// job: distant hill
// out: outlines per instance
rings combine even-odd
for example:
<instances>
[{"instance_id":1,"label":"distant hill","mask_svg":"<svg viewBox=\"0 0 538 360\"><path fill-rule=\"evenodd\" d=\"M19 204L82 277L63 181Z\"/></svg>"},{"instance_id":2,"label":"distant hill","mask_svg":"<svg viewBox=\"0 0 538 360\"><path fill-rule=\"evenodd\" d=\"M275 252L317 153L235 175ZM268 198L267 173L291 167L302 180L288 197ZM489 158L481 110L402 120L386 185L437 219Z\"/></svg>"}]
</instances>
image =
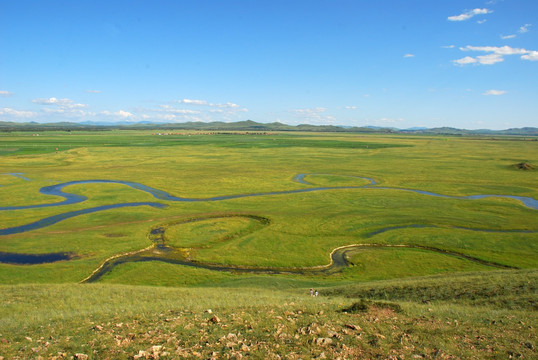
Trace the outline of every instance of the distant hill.
<instances>
[{"instance_id":1,"label":"distant hill","mask_svg":"<svg viewBox=\"0 0 538 360\"><path fill-rule=\"evenodd\" d=\"M357 127L329 125L318 125L302 124L294 126L277 122L269 123L260 123L250 120L235 122L207 122L163 123L155 123L146 121L130 123L121 122L113 123L104 123L84 122L80 123L72 122L44 123L30 122L21 123L15 122L0 122L0 131L4 132L15 131L69 131L74 130L83 131L103 131L119 129L132 130L184 130L217 131L291 131L359 133L397 133L454 135L458 136L469 135L505 135L538 136L538 128L534 127L513 128L504 130L491 130L487 129L471 130L460 129L449 127L430 128L418 127L406 129L386 128L373 126Z\"/></svg>"}]
</instances>

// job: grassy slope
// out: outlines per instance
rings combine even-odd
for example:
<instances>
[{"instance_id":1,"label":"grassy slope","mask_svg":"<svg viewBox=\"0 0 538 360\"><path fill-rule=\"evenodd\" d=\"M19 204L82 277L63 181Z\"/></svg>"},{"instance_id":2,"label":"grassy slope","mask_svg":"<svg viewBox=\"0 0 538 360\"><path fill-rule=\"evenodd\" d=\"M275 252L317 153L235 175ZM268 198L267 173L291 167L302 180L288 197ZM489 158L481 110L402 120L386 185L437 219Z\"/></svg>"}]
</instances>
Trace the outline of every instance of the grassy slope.
<instances>
[{"instance_id":1,"label":"grassy slope","mask_svg":"<svg viewBox=\"0 0 538 360\"><path fill-rule=\"evenodd\" d=\"M259 288L260 282L250 283L258 288L159 288L118 285L24 285L0 287L0 317L0 353L7 358L86 354L93 358L110 358L127 359L139 354L152 358L157 355L166 358L209 358L216 352L219 358L245 356L253 358L313 358L320 357L365 358L397 356L401 358L506 358L512 356L533 357L536 344L532 334L537 323L535 302L537 271L502 271L495 273L478 273L453 277L418 278L399 283L389 281L322 290L319 298L308 297L306 290ZM358 311L346 310L359 301ZM370 297L367 302L356 297Z\"/></svg>"},{"instance_id":2,"label":"grassy slope","mask_svg":"<svg viewBox=\"0 0 538 360\"><path fill-rule=\"evenodd\" d=\"M152 354L157 344L173 357L198 353L207 359L213 351L263 358L295 353L304 358L341 354L348 358L398 355L430 357L503 358L519 354L530 359L534 353L533 330L536 326L536 270L500 271L453 257L415 249L363 249L349 259L356 265L332 276L261 276L221 273L154 262L121 265L95 285L1 285L0 356L25 358L82 352L98 358L131 358L142 349ZM355 175L375 178L381 186L417 189L460 196L483 193L511 194L538 198L537 172L516 170L513 165L520 162L538 163L536 141L497 141L434 137L295 134L280 143L270 138L232 137L153 137L148 132L116 132L105 134L90 133L23 139L16 134L1 141L10 148L21 145L21 151L4 151L0 159L1 173L22 172L33 181L0 175L0 206L56 201L37 193L39 188L52 183L82 179L118 179L138 182L181 196L199 197L286 190L309 187L290 181L298 173ZM22 266L0 264L0 284L73 283L85 277L108 256L149 246L147 233L153 226L203 214L251 213L270 218L271 224L245 236L218 242L224 232L240 231L247 225L236 219L229 222L219 220L174 227L170 233L174 246L197 246L201 243L180 235L193 234L212 246L192 252L198 260L236 264L278 266L312 266L326 264L332 248L353 243L414 244L445 249L516 267L533 269L537 266L537 234L479 232L450 228L454 226L498 230L536 230L537 211L524 208L516 201L496 198L472 201L437 198L391 190L360 189L239 199L212 203L170 203L166 210L146 207L115 210L78 217L30 233L2 236L0 251L37 253L68 250L81 255L81 259L44 265ZM14 226L61 212L116 202L155 201L150 195L122 186L87 184L68 189L91 198L87 202L63 207L2 213L1 227ZM367 313L347 314L339 311L357 301L357 297L396 302L404 309L398 314L380 304L371 305ZM319 186L364 185L364 180L319 174L306 179ZM374 235L368 234L387 226L404 226L414 224L433 225L441 228L413 228L393 230ZM180 289L123 286L119 284L200 287ZM314 299L304 295L309 287L321 288L322 297ZM215 324L206 322L212 315L203 311L211 307L223 321ZM73 141L74 137L87 147L61 146ZM405 145L412 147L375 147L375 143ZM57 141L61 150L57 153L49 146ZM320 149L314 145L316 139L325 141ZM349 324L356 324L363 330L351 329Z\"/></svg>"}]
</instances>

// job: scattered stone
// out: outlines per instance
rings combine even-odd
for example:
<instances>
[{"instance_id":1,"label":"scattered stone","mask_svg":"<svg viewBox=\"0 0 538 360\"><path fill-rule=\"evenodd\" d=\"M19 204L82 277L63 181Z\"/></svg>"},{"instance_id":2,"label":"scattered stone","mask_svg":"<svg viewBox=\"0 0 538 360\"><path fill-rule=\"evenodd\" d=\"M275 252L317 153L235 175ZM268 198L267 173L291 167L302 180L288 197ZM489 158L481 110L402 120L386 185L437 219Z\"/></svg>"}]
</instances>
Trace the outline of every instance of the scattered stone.
<instances>
[{"instance_id":1,"label":"scattered stone","mask_svg":"<svg viewBox=\"0 0 538 360\"><path fill-rule=\"evenodd\" d=\"M218 318L215 314L209 321L213 323L219 323L221 322L220 318Z\"/></svg>"},{"instance_id":2,"label":"scattered stone","mask_svg":"<svg viewBox=\"0 0 538 360\"><path fill-rule=\"evenodd\" d=\"M316 345L323 346L325 346L333 343L333 340L329 338L316 338L314 341Z\"/></svg>"},{"instance_id":3,"label":"scattered stone","mask_svg":"<svg viewBox=\"0 0 538 360\"><path fill-rule=\"evenodd\" d=\"M338 333L334 331L328 331L328 333L329 337L334 338L338 338L340 337Z\"/></svg>"},{"instance_id":4,"label":"scattered stone","mask_svg":"<svg viewBox=\"0 0 538 360\"><path fill-rule=\"evenodd\" d=\"M204 312L211 314L212 314L212 310L210 309L208 309Z\"/></svg>"},{"instance_id":5,"label":"scattered stone","mask_svg":"<svg viewBox=\"0 0 538 360\"><path fill-rule=\"evenodd\" d=\"M89 356L85 354L81 353L77 353L74 355L74 359L81 360L88 360L89 358Z\"/></svg>"},{"instance_id":6,"label":"scattered stone","mask_svg":"<svg viewBox=\"0 0 538 360\"><path fill-rule=\"evenodd\" d=\"M362 331L362 328L359 326L352 324L345 324L346 327L353 330Z\"/></svg>"},{"instance_id":7,"label":"scattered stone","mask_svg":"<svg viewBox=\"0 0 538 360\"><path fill-rule=\"evenodd\" d=\"M134 355L133 357L135 360L140 359L145 359L149 357L150 355L150 353L146 351L142 350L140 350L137 355Z\"/></svg>"}]
</instances>

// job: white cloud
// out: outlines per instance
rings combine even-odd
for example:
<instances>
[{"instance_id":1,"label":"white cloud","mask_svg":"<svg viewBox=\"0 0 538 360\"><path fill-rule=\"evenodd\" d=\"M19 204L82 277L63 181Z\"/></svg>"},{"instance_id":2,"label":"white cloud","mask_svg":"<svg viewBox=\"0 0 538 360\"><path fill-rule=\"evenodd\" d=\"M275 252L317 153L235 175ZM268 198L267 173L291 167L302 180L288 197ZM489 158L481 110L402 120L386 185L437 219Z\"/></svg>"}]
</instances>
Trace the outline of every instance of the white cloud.
<instances>
[{"instance_id":1,"label":"white cloud","mask_svg":"<svg viewBox=\"0 0 538 360\"><path fill-rule=\"evenodd\" d=\"M188 99L185 99L177 101L184 104L195 105L208 105L208 102L204 100L198 100Z\"/></svg>"},{"instance_id":2,"label":"white cloud","mask_svg":"<svg viewBox=\"0 0 538 360\"><path fill-rule=\"evenodd\" d=\"M529 52L530 51L523 49L517 48L513 48L509 46L496 47L492 46L467 46L465 47L461 47L460 50L465 51L476 51L491 52L500 55L504 55L525 54Z\"/></svg>"},{"instance_id":3,"label":"white cloud","mask_svg":"<svg viewBox=\"0 0 538 360\"><path fill-rule=\"evenodd\" d=\"M413 54L408 53L403 56L405 58L412 58L416 56Z\"/></svg>"},{"instance_id":4,"label":"white cloud","mask_svg":"<svg viewBox=\"0 0 538 360\"><path fill-rule=\"evenodd\" d=\"M533 24L526 24L522 26L521 26L518 32L521 33L525 33L529 31L529 27L533 26L531 25Z\"/></svg>"},{"instance_id":5,"label":"white cloud","mask_svg":"<svg viewBox=\"0 0 538 360\"><path fill-rule=\"evenodd\" d=\"M386 118L385 117L378 119L374 120L374 125L381 126L387 126L394 125L400 123L405 119L401 118Z\"/></svg>"},{"instance_id":6,"label":"white cloud","mask_svg":"<svg viewBox=\"0 0 538 360\"><path fill-rule=\"evenodd\" d=\"M95 94L103 92L100 90L85 90L86 93L95 93Z\"/></svg>"},{"instance_id":7,"label":"white cloud","mask_svg":"<svg viewBox=\"0 0 538 360\"><path fill-rule=\"evenodd\" d=\"M201 112L200 111L185 109L181 109L175 108L169 105L160 105L161 109L161 111L173 113L178 114L198 114Z\"/></svg>"},{"instance_id":8,"label":"white cloud","mask_svg":"<svg viewBox=\"0 0 538 360\"><path fill-rule=\"evenodd\" d=\"M529 53L521 56L522 59L530 61L538 61L538 51L530 51Z\"/></svg>"},{"instance_id":9,"label":"white cloud","mask_svg":"<svg viewBox=\"0 0 538 360\"><path fill-rule=\"evenodd\" d=\"M351 110L355 110L359 107L355 106L345 106L345 109Z\"/></svg>"},{"instance_id":10,"label":"white cloud","mask_svg":"<svg viewBox=\"0 0 538 360\"><path fill-rule=\"evenodd\" d=\"M17 110L5 107L4 108L0 108L0 115L5 115L22 118L29 118L33 117L37 115L36 113L31 111Z\"/></svg>"},{"instance_id":11,"label":"white cloud","mask_svg":"<svg viewBox=\"0 0 538 360\"><path fill-rule=\"evenodd\" d=\"M297 109L290 111L293 113L300 119L299 121L303 123L316 124L327 124L334 123L336 119L330 115L326 115L325 113L328 109L324 107L317 107L313 108Z\"/></svg>"},{"instance_id":12,"label":"white cloud","mask_svg":"<svg viewBox=\"0 0 538 360\"><path fill-rule=\"evenodd\" d=\"M490 13L493 11L485 8L481 9L477 8L469 11L467 11L459 15L451 16L447 17L449 21L464 21L469 19L477 15L481 15Z\"/></svg>"},{"instance_id":13,"label":"white cloud","mask_svg":"<svg viewBox=\"0 0 538 360\"><path fill-rule=\"evenodd\" d=\"M32 100L32 102L37 104L44 105L52 105L57 106L62 109L74 109L85 108L89 105L76 103L75 104L73 100L65 98L64 99L60 99L53 97L47 99L41 98Z\"/></svg>"},{"instance_id":14,"label":"white cloud","mask_svg":"<svg viewBox=\"0 0 538 360\"><path fill-rule=\"evenodd\" d=\"M129 112L121 110L118 111L113 114L122 118L128 118L133 116L133 114Z\"/></svg>"},{"instance_id":15,"label":"white cloud","mask_svg":"<svg viewBox=\"0 0 538 360\"><path fill-rule=\"evenodd\" d=\"M117 112L112 112L107 110L100 112L100 115L111 116L113 116L123 118L129 118L135 116L131 113L123 110L115 111Z\"/></svg>"},{"instance_id":16,"label":"white cloud","mask_svg":"<svg viewBox=\"0 0 538 360\"><path fill-rule=\"evenodd\" d=\"M527 33L529 31L529 27L533 26L531 25L533 24L525 24L519 28L518 33L523 34L523 33ZM517 36L516 34L512 34L510 35L500 35L501 39L509 39L516 38Z\"/></svg>"},{"instance_id":17,"label":"white cloud","mask_svg":"<svg viewBox=\"0 0 538 360\"><path fill-rule=\"evenodd\" d=\"M327 111L327 108L321 107L316 107L316 108L296 109L291 111L293 112L300 115L306 115L308 116L317 115L319 114Z\"/></svg>"},{"instance_id":18,"label":"white cloud","mask_svg":"<svg viewBox=\"0 0 538 360\"><path fill-rule=\"evenodd\" d=\"M184 100L179 100L176 102L188 105L205 106L221 108L238 108L241 106L240 105L233 103L229 102L223 103L211 103L205 100L187 99L182 99Z\"/></svg>"},{"instance_id":19,"label":"white cloud","mask_svg":"<svg viewBox=\"0 0 538 360\"><path fill-rule=\"evenodd\" d=\"M447 45L443 46L440 47L444 48L453 48L456 46L454 45Z\"/></svg>"},{"instance_id":20,"label":"white cloud","mask_svg":"<svg viewBox=\"0 0 538 360\"><path fill-rule=\"evenodd\" d=\"M478 62L479 63L485 65L491 65L500 62L504 61L504 59L502 55L496 54L488 54L490 55L477 56L476 58Z\"/></svg>"},{"instance_id":21,"label":"white cloud","mask_svg":"<svg viewBox=\"0 0 538 360\"><path fill-rule=\"evenodd\" d=\"M538 52L536 51L519 48L515 48L508 46L497 47L491 46L467 46L465 47L460 47L460 51L470 51L489 52L490 54L478 56L475 58L469 56L453 61L455 65L479 64L486 65L490 65L504 61L504 56L511 55L521 55L521 59L525 60L534 61L538 60Z\"/></svg>"},{"instance_id":22,"label":"white cloud","mask_svg":"<svg viewBox=\"0 0 538 360\"><path fill-rule=\"evenodd\" d=\"M460 59L454 60L452 61L457 65L461 65L461 66L469 64L477 63L478 61L478 60L472 57L468 56L465 57Z\"/></svg>"},{"instance_id":23,"label":"white cloud","mask_svg":"<svg viewBox=\"0 0 538 360\"><path fill-rule=\"evenodd\" d=\"M196 121L234 121L241 118L240 114L248 112L248 109L232 102L218 103L212 103L206 100L198 99L181 99L172 101L172 104L161 104L156 108L144 110L145 114L143 115L147 118L162 120L173 122ZM173 104L181 104L184 106L176 107Z\"/></svg>"},{"instance_id":24,"label":"white cloud","mask_svg":"<svg viewBox=\"0 0 538 360\"><path fill-rule=\"evenodd\" d=\"M492 89L490 90L488 90L482 94L487 96L491 95L496 96L503 95L507 93L507 91L502 90L498 90Z\"/></svg>"},{"instance_id":25,"label":"white cloud","mask_svg":"<svg viewBox=\"0 0 538 360\"><path fill-rule=\"evenodd\" d=\"M1 91L0 92L0 96L7 97L13 95L13 93L8 91L3 90Z\"/></svg>"},{"instance_id":26,"label":"white cloud","mask_svg":"<svg viewBox=\"0 0 538 360\"><path fill-rule=\"evenodd\" d=\"M481 20L477 20L477 22L478 24L482 24L486 22L487 20L488 19L485 19Z\"/></svg>"},{"instance_id":27,"label":"white cloud","mask_svg":"<svg viewBox=\"0 0 538 360\"><path fill-rule=\"evenodd\" d=\"M208 104L211 106L222 108L237 108L241 107L237 104L229 102L227 102L223 104Z\"/></svg>"}]
</instances>

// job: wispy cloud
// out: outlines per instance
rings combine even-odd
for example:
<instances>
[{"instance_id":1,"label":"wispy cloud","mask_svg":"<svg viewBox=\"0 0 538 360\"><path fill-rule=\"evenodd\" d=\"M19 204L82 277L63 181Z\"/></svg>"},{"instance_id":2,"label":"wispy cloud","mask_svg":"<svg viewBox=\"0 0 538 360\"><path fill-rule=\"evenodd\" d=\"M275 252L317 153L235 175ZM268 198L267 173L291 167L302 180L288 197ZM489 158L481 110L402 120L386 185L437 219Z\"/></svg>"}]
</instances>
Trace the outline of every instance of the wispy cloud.
<instances>
[{"instance_id":1,"label":"wispy cloud","mask_svg":"<svg viewBox=\"0 0 538 360\"><path fill-rule=\"evenodd\" d=\"M100 90L85 90L86 93L92 93L97 94L103 92Z\"/></svg>"},{"instance_id":2,"label":"wispy cloud","mask_svg":"<svg viewBox=\"0 0 538 360\"><path fill-rule=\"evenodd\" d=\"M533 26L531 25L533 24L526 24L522 26L521 26L517 32L520 34L523 34L529 32L529 27ZM509 35L500 35L501 39L510 39L515 38L518 36L515 34L511 34Z\"/></svg>"},{"instance_id":3,"label":"wispy cloud","mask_svg":"<svg viewBox=\"0 0 538 360\"><path fill-rule=\"evenodd\" d=\"M345 106L345 109L350 110L355 110L359 108L356 106Z\"/></svg>"},{"instance_id":4,"label":"wispy cloud","mask_svg":"<svg viewBox=\"0 0 538 360\"><path fill-rule=\"evenodd\" d=\"M390 118L382 117L384 118L377 119L373 121L373 124L377 126L393 126L404 121L404 119L402 118Z\"/></svg>"},{"instance_id":5,"label":"wispy cloud","mask_svg":"<svg viewBox=\"0 0 538 360\"><path fill-rule=\"evenodd\" d=\"M494 11L485 8L481 9L479 8L475 8L475 9L467 11L459 15L449 16L448 19L450 21L464 21L469 19L477 15L481 15L486 14L493 12Z\"/></svg>"},{"instance_id":6,"label":"wispy cloud","mask_svg":"<svg viewBox=\"0 0 538 360\"><path fill-rule=\"evenodd\" d=\"M184 99L177 102L190 105L208 105L208 102L205 100L198 100L188 99Z\"/></svg>"},{"instance_id":7,"label":"wispy cloud","mask_svg":"<svg viewBox=\"0 0 538 360\"><path fill-rule=\"evenodd\" d=\"M529 31L529 27L533 26L531 25L533 24L526 24L522 26L521 26L518 32L524 34L522 33L527 33Z\"/></svg>"},{"instance_id":8,"label":"wispy cloud","mask_svg":"<svg viewBox=\"0 0 538 360\"><path fill-rule=\"evenodd\" d=\"M491 95L496 96L503 95L507 93L507 91L503 90L498 90L492 89L484 92L483 95L489 96Z\"/></svg>"},{"instance_id":9,"label":"wispy cloud","mask_svg":"<svg viewBox=\"0 0 538 360\"><path fill-rule=\"evenodd\" d=\"M449 48L450 49L455 47L455 45L445 45L440 47L445 48Z\"/></svg>"},{"instance_id":10,"label":"wispy cloud","mask_svg":"<svg viewBox=\"0 0 538 360\"><path fill-rule=\"evenodd\" d=\"M0 96L5 97L12 96L13 94L13 93L8 91L2 90L0 90Z\"/></svg>"},{"instance_id":11,"label":"wispy cloud","mask_svg":"<svg viewBox=\"0 0 538 360\"><path fill-rule=\"evenodd\" d=\"M161 111L170 113L179 114L198 114L201 112L199 111L187 109L182 109L176 108L172 106L168 105L160 105Z\"/></svg>"},{"instance_id":12,"label":"wispy cloud","mask_svg":"<svg viewBox=\"0 0 538 360\"><path fill-rule=\"evenodd\" d=\"M29 118L34 117L37 115L36 113L31 111L17 110L11 108L3 107L5 108L0 108L0 115L5 115L14 117L19 118Z\"/></svg>"},{"instance_id":13,"label":"wispy cloud","mask_svg":"<svg viewBox=\"0 0 538 360\"><path fill-rule=\"evenodd\" d=\"M241 107L237 104L229 102L222 104L211 104L209 105L213 107L226 108L237 108Z\"/></svg>"},{"instance_id":14,"label":"wispy cloud","mask_svg":"<svg viewBox=\"0 0 538 360\"><path fill-rule=\"evenodd\" d=\"M465 47L461 47L460 50L465 51L477 51L490 52L501 55L525 54L529 52L528 50L520 48L515 48L508 46L497 47L493 46L467 46Z\"/></svg>"},{"instance_id":15,"label":"wispy cloud","mask_svg":"<svg viewBox=\"0 0 538 360\"><path fill-rule=\"evenodd\" d=\"M221 108L238 108L241 106L239 105L231 102L221 103L213 103L206 101L208 100L190 99L183 99L176 102L187 105L204 106L214 107Z\"/></svg>"},{"instance_id":16,"label":"wispy cloud","mask_svg":"<svg viewBox=\"0 0 538 360\"><path fill-rule=\"evenodd\" d=\"M210 122L211 121L235 121L241 118L241 114L248 112L248 109L232 102L218 103L214 103L201 99L185 99L175 100L167 104L160 104L157 108L145 109L141 109L137 117L147 120L157 120L171 122L200 121Z\"/></svg>"},{"instance_id":17,"label":"wispy cloud","mask_svg":"<svg viewBox=\"0 0 538 360\"><path fill-rule=\"evenodd\" d=\"M528 50L521 48L515 48L508 46L497 47L491 46L468 46L464 47L460 47L460 50L466 52L468 51L485 52L490 54L473 57L467 56L461 59L453 60L453 64L462 66L469 64L475 64L490 65L504 61L504 56L513 55L521 55L521 59L530 61L534 61L538 60L538 52L533 50Z\"/></svg>"},{"instance_id":18,"label":"wispy cloud","mask_svg":"<svg viewBox=\"0 0 538 360\"><path fill-rule=\"evenodd\" d=\"M327 111L327 108L321 107L316 107L316 108L296 109L291 111L299 115L313 116L318 115Z\"/></svg>"},{"instance_id":19,"label":"wispy cloud","mask_svg":"<svg viewBox=\"0 0 538 360\"><path fill-rule=\"evenodd\" d=\"M464 65L477 63L478 61L478 60L472 57L468 56L465 57L460 59L454 60L453 61L454 64L463 66Z\"/></svg>"},{"instance_id":20,"label":"wispy cloud","mask_svg":"<svg viewBox=\"0 0 538 360\"><path fill-rule=\"evenodd\" d=\"M335 123L336 120L334 116L325 114L328 109L324 107L317 107L313 108L295 109L291 111L297 118L299 118L302 123L317 124L328 124Z\"/></svg>"},{"instance_id":21,"label":"wispy cloud","mask_svg":"<svg viewBox=\"0 0 538 360\"><path fill-rule=\"evenodd\" d=\"M32 100L32 102L37 104L44 105L51 105L56 106L62 109L75 109L86 108L89 106L85 104L75 103L73 100L65 98L64 99L60 99L53 97L49 98L41 98Z\"/></svg>"},{"instance_id":22,"label":"wispy cloud","mask_svg":"<svg viewBox=\"0 0 538 360\"><path fill-rule=\"evenodd\" d=\"M407 53L402 57L407 58L412 58L416 56L413 54Z\"/></svg>"},{"instance_id":23,"label":"wispy cloud","mask_svg":"<svg viewBox=\"0 0 538 360\"><path fill-rule=\"evenodd\" d=\"M113 116L118 118L125 119L134 117L134 114L130 112L122 110L121 110L114 112L108 111L104 111L99 114L103 115L108 116Z\"/></svg>"}]
</instances>

